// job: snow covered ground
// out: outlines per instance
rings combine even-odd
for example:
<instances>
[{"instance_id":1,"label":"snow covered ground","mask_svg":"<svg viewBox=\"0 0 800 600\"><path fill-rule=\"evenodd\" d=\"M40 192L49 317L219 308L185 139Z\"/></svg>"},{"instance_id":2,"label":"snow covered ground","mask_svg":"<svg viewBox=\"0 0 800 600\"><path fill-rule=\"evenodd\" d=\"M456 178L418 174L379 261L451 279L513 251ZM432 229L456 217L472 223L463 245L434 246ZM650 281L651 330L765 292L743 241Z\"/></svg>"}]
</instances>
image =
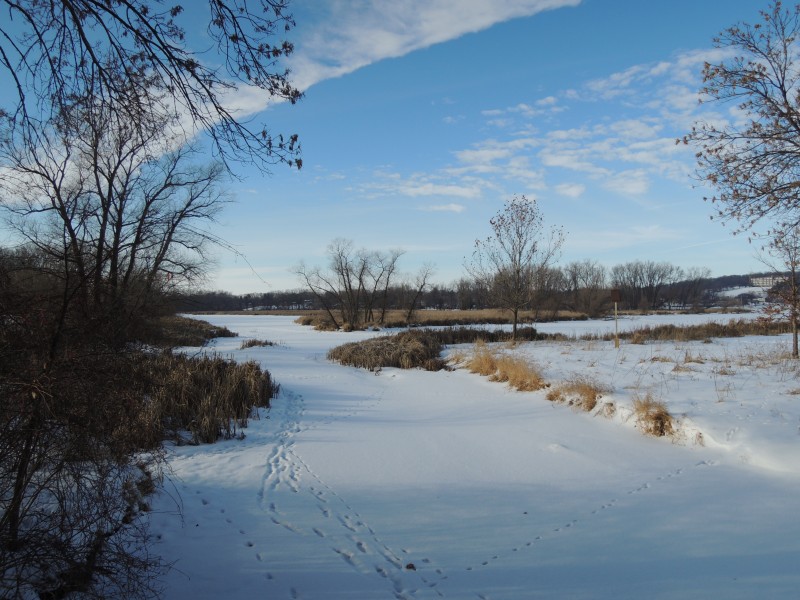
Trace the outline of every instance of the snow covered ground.
<instances>
[{"instance_id":1,"label":"snow covered ground","mask_svg":"<svg viewBox=\"0 0 800 600\"><path fill-rule=\"evenodd\" d=\"M164 582L166 598L288 599L477 598L488 599L799 598L800 586L800 369L784 357L790 342L785 336L639 345L581 341L523 344L513 351L527 355L554 385L580 374L612 389L600 403L613 402L617 409L611 419L547 401L544 392L521 393L462 370L436 373L384 369L378 375L328 362L324 355L333 346L382 332L322 333L297 325L288 317L216 316L207 319L239 332L241 337L218 340L205 350L261 362L283 386L271 409L249 425L246 440L169 449L172 476L154 507L151 532L160 540L156 550L175 566ZM649 393L666 404L681 424L676 441L640 434L630 413L633 396ZM542 331L613 331L614 321L543 324ZM278 346L238 350L247 338L269 339ZM673 317L622 319L621 328L637 327Z\"/></svg>"}]
</instances>

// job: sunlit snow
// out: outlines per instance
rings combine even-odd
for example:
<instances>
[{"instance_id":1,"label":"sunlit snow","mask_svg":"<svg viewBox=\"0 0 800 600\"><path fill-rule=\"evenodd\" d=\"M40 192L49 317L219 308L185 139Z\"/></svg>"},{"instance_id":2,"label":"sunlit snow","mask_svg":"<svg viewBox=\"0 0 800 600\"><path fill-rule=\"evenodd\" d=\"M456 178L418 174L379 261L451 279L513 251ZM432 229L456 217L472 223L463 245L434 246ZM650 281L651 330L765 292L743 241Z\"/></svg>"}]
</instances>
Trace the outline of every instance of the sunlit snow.
<instances>
[{"instance_id":1,"label":"sunlit snow","mask_svg":"<svg viewBox=\"0 0 800 600\"><path fill-rule=\"evenodd\" d=\"M791 341L785 336L716 339L705 342L635 344L600 341L535 342L509 350L529 357L553 385L581 374L612 389L601 401L617 408L611 418L548 402L545 391L522 393L463 370L437 373L383 369L378 375L326 361L328 348L384 332L322 333L294 324L291 317L213 316L207 320L239 332L240 338L218 340L202 351L260 361L281 384L281 395L246 430L246 439L203 446L169 448L170 476L151 516L157 551L175 566L164 581L166 598L289 599L475 598L484 599L796 598L800 587L800 368L786 356ZM637 428L630 409L633 396L649 393L666 404L680 427L675 439L645 437ZM573 333L614 331L613 321L542 324L541 331ZM623 330L676 317L643 317L619 322ZM239 350L247 338L268 339L277 346ZM707 316L679 318L705 322Z\"/></svg>"}]
</instances>

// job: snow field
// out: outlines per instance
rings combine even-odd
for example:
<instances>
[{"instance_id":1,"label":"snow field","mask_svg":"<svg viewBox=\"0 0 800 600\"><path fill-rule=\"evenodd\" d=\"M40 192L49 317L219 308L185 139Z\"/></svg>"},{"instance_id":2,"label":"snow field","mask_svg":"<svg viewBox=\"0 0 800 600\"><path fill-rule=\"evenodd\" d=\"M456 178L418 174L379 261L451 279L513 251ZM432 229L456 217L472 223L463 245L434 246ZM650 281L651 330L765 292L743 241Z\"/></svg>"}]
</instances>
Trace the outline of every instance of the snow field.
<instances>
[{"instance_id":1,"label":"snow field","mask_svg":"<svg viewBox=\"0 0 800 600\"><path fill-rule=\"evenodd\" d=\"M166 598L754 598L796 598L800 582L800 519L797 514L800 485L800 385L794 365L783 357L789 343L785 337L715 340L710 344L696 343L635 345L577 341L522 344L512 350L534 362L553 385L581 373L612 389L600 402L614 402L617 409L612 419L546 401L546 391L521 393L462 370L436 373L384 369L379 375L331 363L324 358L328 348L377 333L322 333L298 326L285 317L221 316L208 319L239 332L242 337L217 341L208 351L262 362L282 386L281 396L248 427L246 440L170 449L172 476L154 511L152 528L162 555L176 566L164 582ZM630 414L633 394L649 392L665 403L681 425L676 440L642 436ZM274 340L278 346L238 350L243 338ZM603 321L564 325L574 330L614 326ZM468 346L447 350L468 352Z\"/></svg>"}]
</instances>

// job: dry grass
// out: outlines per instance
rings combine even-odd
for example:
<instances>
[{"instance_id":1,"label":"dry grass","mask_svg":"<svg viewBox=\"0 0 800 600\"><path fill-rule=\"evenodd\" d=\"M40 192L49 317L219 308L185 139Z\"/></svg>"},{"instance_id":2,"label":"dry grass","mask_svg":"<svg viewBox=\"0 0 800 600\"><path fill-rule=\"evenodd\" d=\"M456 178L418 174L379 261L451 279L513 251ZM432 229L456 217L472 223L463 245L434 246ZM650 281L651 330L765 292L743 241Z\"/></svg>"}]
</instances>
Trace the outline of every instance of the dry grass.
<instances>
[{"instance_id":1,"label":"dry grass","mask_svg":"<svg viewBox=\"0 0 800 600\"><path fill-rule=\"evenodd\" d=\"M327 357L342 364L377 371L384 367L393 367L405 369L420 368L431 371L436 371L446 368L446 363L439 357L442 347L437 338L428 331L407 331L394 335L377 337L358 342L352 342L334 348L329 351Z\"/></svg>"},{"instance_id":2,"label":"dry grass","mask_svg":"<svg viewBox=\"0 0 800 600\"><path fill-rule=\"evenodd\" d=\"M499 309L482 309L480 310L419 310L414 313L414 323L423 326L449 326L491 324L508 324L512 322L510 312ZM401 327L407 325L404 311L390 310L386 315L384 326L389 327ZM521 311L518 319L520 324L532 323L536 320L543 321L542 314L537 315L532 311ZM571 311L560 311L555 320L584 320L588 317L584 314Z\"/></svg>"},{"instance_id":3,"label":"dry grass","mask_svg":"<svg viewBox=\"0 0 800 600\"><path fill-rule=\"evenodd\" d=\"M674 362L669 358L664 356L656 355L651 358L650 361L651 362L669 363Z\"/></svg>"},{"instance_id":4,"label":"dry grass","mask_svg":"<svg viewBox=\"0 0 800 600\"><path fill-rule=\"evenodd\" d=\"M484 342L480 341L476 343L471 357L466 362L466 367L470 372L489 377L491 381L503 382L507 383L513 388L519 391L535 391L548 387L537 368L524 359L493 351Z\"/></svg>"},{"instance_id":5,"label":"dry grass","mask_svg":"<svg viewBox=\"0 0 800 600\"><path fill-rule=\"evenodd\" d=\"M673 436L675 432L674 419L667 409L664 403L653 398L652 394L649 391L643 398L637 394L633 397L633 407L637 425L643 433L658 437Z\"/></svg>"},{"instance_id":6,"label":"dry grass","mask_svg":"<svg viewBox=\"0 0 800 600\"><path fill-rule=\"evenodd\" d=\"M256 347L268 347L275 346L275 343L267 340L250 339L242 342L239 349L246 349Z\"/></svg>"},{"instance_id":7,"label":"dry grass","mask_svg":"<svg viewBox=\"0 0 800 600\"><path fill-rule=\"evenodd\" d=\"M387 328L397 328L410 326L429 327L437 326L452 327L482 325L506 325L511 324L511 316L509 312L498 309L484 309L480 310L421 310L415 311L412 324L406 320L406 311L400 310L388 310L382 323L374 322L364 323L359 326L364 329L377 326ZM306 311L294 321L302 325L309 325L321 330L329 330L336 329L325 311ZM541 314L537 317L533 311L521 311L519 317L519 324L523 326L535 321L554 320L586 320L586 315L570 311L560 311L554 319L543 319ZM246 314L275 314L270 311L251 311ZM346 323L343 328L347 327L352 329L352 325Z\"/></svg>"},{"instance_id":8,"label":"dry grass","mask_svg":"<svg viewBox=\"0 0 800 600\"><path fill-rule=\"evenodd\" d=\"M775 335L787 333L791 330L788 322L765 322L760 320L732 319L727 323L720 323L710 322L703 324L690 326L665 325L650 327L644 327L628 332L623 332L619 334L620 339L625 339L634 344L644 344L650 341L699 341L708 342L711 338L740 337L754 335ZM609 342L614 339L613 334L605 334L600 338ZM586 336L586 339L595 339L596 336Z\"/></svg>"},{"instance_id":9,"label":"dry grass","mask_svg":"<svg viewBox=\"0 0 800 600\"><path fill-rule=\"evenodd\" d=\"M684 363L705 364L705 360L699 355L695 355L691 353L688 349L684 354L684 358L683 359Z\"/></svg>"},{"instance_id":10,"label":"dry grass","mask_svg":"<svg viewBox=\"0 0 800 600\"><path fill-rule=\"evenodd\" d=\"M202 346L211 339L221 337L237 337L237 334L224 327L216 326L202 320L174 315L160 318L144 341L161 347Z\"/></svg>"},{"instance_id":11,"label":"dry grass","mask_svg":"<svg viewBox=\"0 0 800 600\"><path fill-rule=\"evenodd\" d=\"M475 373L484 376L490 376L495 374L497 370L497 361L495 353L492 352L483 340L479 340L475 345L472 355L467 362L466 367L471 373Z\"/></svg>"},{"instance_id":12,"label":"dry grass","mask_svg":"<svg viewBox=\"0 0 800 600\"><path fill-rule=\"evenodd\" d=\"M578 409L588 412L594 410L602 396L611 393L611 388L595 381L588 377L579 375L570 380L565 382L549 391L547 395L547 399L553 402L565 403ZM609 403L612 407L614 403Z\"/></svg>"},{"instance_id":13,"label":"dry grass","mask_svg":"<svg viewBox=\"0 0 800 600\"><path fill-rule=\"evenodd\" d=\"M294 322L304 326L312 326L316 329L322 331L333 331L337 329L330 317L323 311L313 311L296 318ZM254 311L258 314L258 311Z\"/></svg>"},{"instance_id":14,"label":"dry grass","mask_svg":"<svg viewBox=\"0 0 800 600\"><path fill-rule=\"evenodd\" d=\"M537 368L524 359L505 355L501 355L497 360L497 372L489 379L495 381L506 382L513 388L519 391L536 391L547 387L547 385Z\"/></svg>"},{"instance_id":15,"label":"dry grass","mask_svg":"<svg viewBox=\"0 0 800 600\"><path fill-rule=\"evenodd\" d=\"M220 438L241 437L241 429L246 427L255 407L268 407L279 389L267 371L263 371L256 362L239 363L217 357L190 358L184 355L165 352L158 355L141 355L136 364L137 381L141 382L147 399L139 413L139 422L136 427L126 424L121 426L152 436L152 443L169 436L183 442L182 432L190 432L190 443L211 443Z\"/></svg>"}]
</instances>

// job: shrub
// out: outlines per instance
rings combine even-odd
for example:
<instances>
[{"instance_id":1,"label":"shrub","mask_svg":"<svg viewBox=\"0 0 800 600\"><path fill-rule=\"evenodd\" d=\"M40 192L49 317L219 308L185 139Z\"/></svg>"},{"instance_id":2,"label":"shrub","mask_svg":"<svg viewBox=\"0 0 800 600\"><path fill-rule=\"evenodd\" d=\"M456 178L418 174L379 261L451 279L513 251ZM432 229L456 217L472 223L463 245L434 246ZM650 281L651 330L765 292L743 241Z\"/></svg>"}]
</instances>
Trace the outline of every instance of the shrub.
<instances>
[{"instance_id":1,"label":"shrub","mask_svg":"<svg viewBox=\"0 0 800 600\"><path fill-rule=\"evenodd\" d=\"M649 391L643 399L637 395L633 398L633 407L637 425L644 433L658 437L671 436L675 433L673 418L667 409L663 402L654 399Z\"/></svg>"}]
</instances>

